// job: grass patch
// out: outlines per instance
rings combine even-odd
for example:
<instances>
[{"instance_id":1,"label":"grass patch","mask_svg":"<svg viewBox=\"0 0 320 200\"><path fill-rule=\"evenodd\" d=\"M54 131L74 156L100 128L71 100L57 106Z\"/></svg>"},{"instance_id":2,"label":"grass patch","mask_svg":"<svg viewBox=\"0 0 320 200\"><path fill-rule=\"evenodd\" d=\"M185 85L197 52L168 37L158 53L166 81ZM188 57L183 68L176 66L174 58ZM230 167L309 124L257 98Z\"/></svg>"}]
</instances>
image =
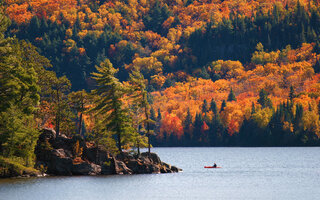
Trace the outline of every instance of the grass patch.
<instances>
[{"instance_id":1,"label":"grass patch","mask_svg":"<svg viewBox=\"0 0 320 200\"><path fill-rule=\"evenodd\" d=\"M4 178L7 177L13 177L25 175L36 176L42 173L39 172L39 171L31 167L26 167L22 165L18 162L14 161L13 159L7 158L0 156L0 177Z\"/></svg>"}]
</instances>

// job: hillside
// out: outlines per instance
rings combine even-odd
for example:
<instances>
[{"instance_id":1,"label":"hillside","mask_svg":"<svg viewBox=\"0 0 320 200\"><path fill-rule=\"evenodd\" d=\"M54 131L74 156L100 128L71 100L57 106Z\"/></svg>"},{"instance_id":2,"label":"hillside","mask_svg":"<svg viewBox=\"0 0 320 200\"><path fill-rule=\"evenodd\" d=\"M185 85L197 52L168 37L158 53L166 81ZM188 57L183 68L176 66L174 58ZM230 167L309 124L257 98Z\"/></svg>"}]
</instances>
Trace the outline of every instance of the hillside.
<instances>
[{"instance_id":1,"label":"hillside","mask_svg":"<svg viewBox=\"0 0 320 200\"><path fill-rule=\"evenodd\" d=\"M1 78L6 73L16 75L2 81L10 90L1 91L7 106L0 107L4 114L0 116L6 123L6 133L1 142L1 149L14 145L19 149L19 143L28 132L23 129L23 137L9 137L16 130L22 130L23 119L34 119L34 123L27 124L34 129L41 127L51 127L67 136L80 135L103 145L111 151L147 147L149 139L154 146L306 146L319 145L320 80L320 6L318 1L294 0L214 0L210 1L130 0L63 0L5 0L2 6L4 15L9 17L11 24L0 17L2 46L9 49L2 55L5 65L1 65ZM17 129L10 126L10 120L21 124ZM24 147L32 151L35 141L31 139L32 145ZM16 106L21 113L15 118ZM6 72L8 64L12 71ZM19 97L24 104L19 105ZM10 143L11 139L19 142ZM13 59L16 51L17 59Z\"/></svg>"}]
</instances>

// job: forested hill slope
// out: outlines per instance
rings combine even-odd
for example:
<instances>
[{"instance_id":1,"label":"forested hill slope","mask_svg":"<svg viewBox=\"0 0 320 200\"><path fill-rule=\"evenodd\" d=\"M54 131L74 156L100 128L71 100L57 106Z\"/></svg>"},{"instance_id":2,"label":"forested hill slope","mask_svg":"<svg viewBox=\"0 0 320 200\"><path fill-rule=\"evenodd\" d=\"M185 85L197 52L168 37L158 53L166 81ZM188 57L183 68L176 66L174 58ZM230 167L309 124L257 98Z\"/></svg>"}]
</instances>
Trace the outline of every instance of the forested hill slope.
<instances>
[{"instance_id":1,"label":"forested hill slope","mask_svg":"<svg viewBox=\"0 0 320 200\"><path fill-rule=\"evenodd\" d=\"M100 1L94 0L30 0L26 1L16 0L4 0L6 12L13 22L9 30L10 34L29 41L36 46L41 54L48 58L59 76L66 75L71 81L73 90L87 89L92 86L90 74L105 58L109 58L115 67L120 69L119 78L126 81L128 77L128 70L134 66L140 67L143 73L150 81L150 90L165 88L172 85L176 81L185 81L180 75L182 71L196 77L219 79L218 75L209 78L202 67L215 60L239 60L245 64L249 62L257 44L261 42L267 51L285 48L289 44L295 49L305 42L317 44L314 51L319 52L320 15L318 1L274 0L261 1L227 0L198 1L190 0L149 0L125 0Z\"/></svg>"},{"instance_id":2,"label":"forested hill slope","mask_svg":"<svg viewBox=\"0 0 320 200\"><path fill-rule=\"evenodd\" d=\"M91 74L96 71L95 66L110 67L113 75L120 79L118 85L127 86L130 74L136 70L140 71L147 80L146 90L153 95L144 95L145 115L149 114L146 97L151 106L149 123L154 122L147 128L155 131L156 135L151 138L154 145L220 146L224 145L254 146L319 145L320 126L319 122L320 100L319 74L320 70L320 5L318 0L213 0L209 1L181 0L100 0L28 0L5 0L2 6L12 22L5 35L28 41L37 47L39 53L49 59L58 77L63 77L55 83L67 86L63 93L66 107L71 110L73 98L85 97L86 92L73 93L67 98L69 83L63 75L70 79L73 91L84 89L88 92L96 86ZM87 114L75 119L66 112L60 116L61 122L65 123L64 131L73 135L75 121L88 133L95 133L103 126L93 117ZM41 111L44 116L42 124L56 126L55 115L51 108L58 105L55 101L41 101ZM123 91L117 100L123 101L120 107L130 111L130 120L138 122L138 117L142 111L131 106L132 101L127 102ZM73 113L82 113L84 108L77 107ZM93 106L93 99L86 107ZM135 83L141 86L142 79ZM123 118L123 123L129 123Z\"/></svg>"}]
</instances>

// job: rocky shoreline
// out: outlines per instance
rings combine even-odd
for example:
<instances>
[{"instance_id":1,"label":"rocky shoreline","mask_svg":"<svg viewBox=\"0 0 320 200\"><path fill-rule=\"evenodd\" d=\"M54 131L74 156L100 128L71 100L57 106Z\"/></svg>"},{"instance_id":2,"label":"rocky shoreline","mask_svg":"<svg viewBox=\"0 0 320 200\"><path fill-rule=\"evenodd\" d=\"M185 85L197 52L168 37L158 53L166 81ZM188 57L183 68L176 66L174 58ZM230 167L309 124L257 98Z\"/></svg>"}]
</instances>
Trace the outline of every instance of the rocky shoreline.
<instances>
[{"instance_id":1,"label":"rocky shoreline","mask_svg":"<svg viewBox=\"0 0 320 200\"><path fill-rule=\"evenodd\" d=\"M158 155L154 153L150 153L146 152L139 155L132 155L125 152L118 155L114 155L100 148L95 147L86 142L80 137L69 138L63 135L56 136L55 130L50 129L44 129L39 138L35 151L37 160L36 164L36 168L46 174L53 175L62 175L66 176L79 175L102 175L125 174L141 174L164 173L172 173L182 171L181 169L161 161Z\"/></svg>"}]
</instances>

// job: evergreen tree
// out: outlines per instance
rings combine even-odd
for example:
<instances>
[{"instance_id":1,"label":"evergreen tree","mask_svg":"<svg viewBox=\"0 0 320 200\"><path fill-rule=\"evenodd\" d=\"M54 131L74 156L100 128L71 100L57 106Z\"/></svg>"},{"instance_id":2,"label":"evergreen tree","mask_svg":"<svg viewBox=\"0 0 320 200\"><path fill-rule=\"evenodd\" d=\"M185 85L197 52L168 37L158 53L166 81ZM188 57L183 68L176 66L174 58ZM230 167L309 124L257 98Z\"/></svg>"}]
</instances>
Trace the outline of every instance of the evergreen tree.
<instances>
[{"instance_id":1,"label":"evergreen tree","mask_svg":"<svg viewBox=\"0 0 320 200\"><path fill-rule=\"evenodd\" d=\"M252 102L252 104L251 115L255 113L256 111L254 102Z\"/></svg>"},{"instance_id":2,"label":"evergreen tree","mask_svg":"<svg viewBox=\"0 0 320 200\"><path fill-rule=\"evenodd\" d=\"M143 76L141 72L136 68L135 67L130 75L129 82L131 85L130 91L133 102L138 107L144 110L143 112L144 114L144 119L141 120L146 130L146 134L148 138L148 151L150 154L151 142L150 144L150 140L151 134L152 136L154 132L155 131L151 130L152 126L155 122L150 117L150 107L148 99L148 94L147 92L145 83L146 81Z\"/></svg>"},{"instance_id":3,"label":"evergreen tree","mask_svg":"<svg viewBox=\"0 0 320 200\"><path fill-rule=\"evenodd\" d=\"M201 114L199 113L197 113L195 119L194 124L193 137L193 141L194 145L199 145L201 138L202 127L203 123L204 122Z\"/></svg>"},{"instance_id":4,"label":"evergreen tree","mask_svg":"<svg viewBox=\"0 0 320 200\"><path fill-rule=\"evenodd\" d=\"M158 120L156 118L155 112L153 108L154 107L151 107L150 112L150 119L154 121Z\"/></svg>"},{"instance_id":5,"label":"evergreen tree","mask_svg":"<svg viewBox=\"0 0 320 200\"><path fill-rule=\"evenodd\" d=\"M224 111L224 109L226 106L226 101L224 99L223 102L222 101L220 112Z\"/></svg>"},{"instance_id":6,"label":"evergreen tree","mask_svg":"<svg viewBox=\"0 0 320 200\"><path fill-rule=\"evenodd\" d=\"M231 87L230 93L229 93L227 101L236 101L236 98L234 93Z\"/></svg>"},{"instance_id":7,"label":"evergreen tree","mask_svg":"<svg viewBox=\"0 0 320 200\"><path fill-rule=\"evenodd\" d=\"M201 111L202 109L202 113L207 113L208 111L208 105L206 99L204 99L202 106L202 107Z\"/></svg>"},{"instance_id":8,"label":"evergreen tree","mask_svg":"<svg viewBox=\"0 0 320 200\"><path fill-rule=\"evenodd\" d=\"M84 135L81 133L85 130L81 129L83 128L83 115L86 110L87 106L89 103L90 98L86 91L84 90L80 90L82 91L72 92L68 95L68 97L71 108L75 111L77 116L79 115L78 121L77 134L81 136Z\"/></svg>"},{"instance_id":9,"label":"evergreen tree","mask_svg":"<svg viewBox=\"0 0 320 200\"><path fill-rule=\"evenodd\" d=\"M210 105L210 109L216 116L217 112L217 107L216 103L214 99L212 99Z\"/></svg>"},{"instance_id":10,"label":"evergreen tree","mask_svg":"<svg viewBox=\"0 0 320 200\"><path fill-rule=\"evenodd\" d=\"M205 66L203 67L202 68L200 72L199 77L205 79L210 79L210 75L209 75Z\"/></svg>"},{"instance_id":11,"label":"evergreen tree","mask_svg":"<svg viewBox=\"0 0 320 200\"><path fill-rule=\"evenodd\" d=\"M315 65L313 67L315 72L318 73L320 72L320 63L319 59L317 59Z\"/></svg>"},{"instance_id":12,"label":"evergreen tree","mask_svg":"<svg viewBox=\"0 0 320 200\"><path fill-rule=\"evenodd\" d=\"M97 72L93 73L92 74L98 85L97 89L92 92L98 96L95 104L96 106L91 111L95 111L95 115L103 115L103 123L105 124L106 130L110 131L117 136L117 145L118 149L122 154L122 147L130 136L133 132L131 124L129 117L128 109L124 108L122 101L125 93L125 89L123 85L114 75L119 71L113 67L110 61L107 59L99 65L101 66L96 66Z\"/></svg>"},{"instance_id":13,"label":"evergreen tree","mask_svg":"<svg viewBox=\"0 0 320 200\"><path fill-rule=\"evenodd\" d=\"M300 135L303 130L303 108L301 104L296 104L296 112L293 123L294 125L294 131L296 135Z\"/></svg>"},{"instance_id":14,"label":"evergreen tree","mask_svg":"<svg viewBox=\"0 0 320 200\"><path fill-rule=\"evenodd\" d=\"M70 81L65 76L58 78L57 78L55 72L51 72L47 74L47 89L46 93L48 96L47 100L48 98L54 104L55 122L55 128L57 136L60 134L60 124L66 117L68 111L67 92L69 92L71 85Z\"/></svg>"},{"instance_id":15,"label":"evergreen tree","mask_svg":"<svg viewBox=\"0 0 320 200\"><path fill-rule=\"evenodd\" d=\"M266 108L267 107L272 108L272 106L273 108L272 103L269 97L268 96L267 92L263 89L261 89L259 93L259 97L258 102L262 107L262 108Z\"/></svg>"},{"instance_id":16,"label":"evergreen tree","mask_svg":"<svg viewBox=\"0 0 320 200\"><path fill-rule=\"evenodd\" d=\"M221 121L219 113L216 113L213 117L210 125L209 134L209 140L211 145L214 146L222 146L223 144L223 133L224 129Z\"/></svg>"},{"instance_id":17,"label":"evergreen tree","mask_svg":"<svg viewBox=\"0 0 320 200\"><path fill-rule=\"evenodd\" d=\"M191 132L192 130L192 117L190 111L190 110L188 107L187 115L183 123L184 129L185 142L188 144L191 142L192 138Z\"/></svg>"},{"instance_id":18,"label":"evergreen tree","mask_svg":"<svg viewBox=\"0 0 320 200\"><path fill-rule=\"evenodd\" d=\"M290 86L290 91L289 96L291 103L293 100L294 97L295 99L295 92L293 86Z\"/></svg>"}]
</instances>

